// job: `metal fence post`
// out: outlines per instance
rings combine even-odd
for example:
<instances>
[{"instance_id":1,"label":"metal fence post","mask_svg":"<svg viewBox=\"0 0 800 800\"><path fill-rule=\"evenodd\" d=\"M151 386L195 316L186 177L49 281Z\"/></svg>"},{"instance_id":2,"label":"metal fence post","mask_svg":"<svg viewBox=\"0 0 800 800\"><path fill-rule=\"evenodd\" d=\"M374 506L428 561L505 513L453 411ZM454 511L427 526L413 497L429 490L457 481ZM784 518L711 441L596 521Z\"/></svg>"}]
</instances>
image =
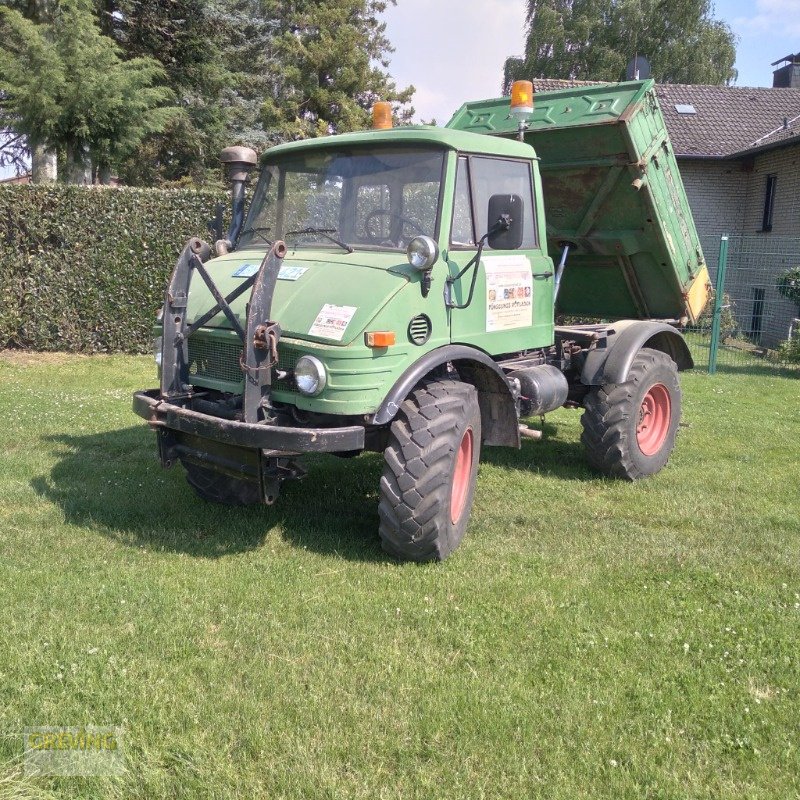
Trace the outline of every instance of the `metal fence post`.
<instances>
[{"instance_id":1,"label":"metal fence post","mask_svg":"<svg viewBox=\"0 0 800 800\"><path fill-rule=\"evenodd\" d=\"M708 370L708 374L715 374L717 363L717 355L719 344L721 320L728 252L729 236L723 235L720 240L716 287L712 322Z\"/></svg>"}]
</instances>

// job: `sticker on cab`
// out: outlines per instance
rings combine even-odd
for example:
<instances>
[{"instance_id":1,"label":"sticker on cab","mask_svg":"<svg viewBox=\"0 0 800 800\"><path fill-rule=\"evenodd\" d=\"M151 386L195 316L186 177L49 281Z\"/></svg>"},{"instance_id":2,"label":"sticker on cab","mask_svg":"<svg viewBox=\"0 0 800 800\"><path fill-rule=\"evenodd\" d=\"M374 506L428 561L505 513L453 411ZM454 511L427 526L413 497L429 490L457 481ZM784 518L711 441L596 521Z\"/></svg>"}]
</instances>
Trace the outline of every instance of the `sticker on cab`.
<instances>
[{"instance_id":1,"label":"sticker on cab","mask_svg":"<svg viewBox=\"0 0 800 800\"><path fill-rule=\"evenodd\" d=\"M279 269L278 280L296 281L309 269L305 267L284 265ZM232 277L242 277L246 278L256 275L261 265L259 264L246 263L237 268L232 274Z\"/></svg>"},{"instance_id":2,"label":"sticker on cab","mask_svg":"<svg viewBox=\"0 0 800 800\"><path fill-rule=\"evenodd\" d=\"M341 341L347 328L358 307L340 306L325 303L318 314L308 332L309 335Z\"/></svg>"},{"instance_id":3,"label":"sticker on cab","mask_svg":"<svg viewBox=\"0 0 800 800\"><path fill-rule=\"evenodd\" d=\"M232 277L250 277L254 275L258 272L260 266L259 264L245 263L240 266L232 273Z\"/></svg>"},{"instance_id":4,"label":"sticker on cab","mask_svg":"<svg viewBox=\"0 0 800 800\"><path fill-rule=\"evenodd\" d=\"M486 280L486 332L510 330L530 326L532 322L533 292L532 270L529 259L521 254L509 256L493 256L483 258Z\"/></svg>"},{"instance_id":5,"label":"sticker on cab","mask_svg":"<svg viewBox=\"0 0 800 800\"><path fill-rule=\"evenodd\" d=\"M305 267L285 265L280 268L278 276L278 280L296 281L309 269Z\"/></svg>"}]
</instances>

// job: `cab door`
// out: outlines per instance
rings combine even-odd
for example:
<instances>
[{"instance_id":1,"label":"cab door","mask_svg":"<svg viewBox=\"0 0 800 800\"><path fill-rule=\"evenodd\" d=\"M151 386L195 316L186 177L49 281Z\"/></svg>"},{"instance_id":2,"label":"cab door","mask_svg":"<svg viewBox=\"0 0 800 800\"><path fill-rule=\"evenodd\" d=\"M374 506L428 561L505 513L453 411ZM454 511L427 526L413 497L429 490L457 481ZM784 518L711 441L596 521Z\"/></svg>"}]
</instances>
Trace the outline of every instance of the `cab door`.
<instances>
[{"instance_id":1,"label":"cab door","mask_svg":"<svg viewBox=\"0 0 800 800\"><path fill-rule=\"evenodd\" d=\"M494 355L552 344L553 326L553 263L542 247L539 226L542 222L536 206L531 161L525 160L461 154L458 159L450 240L446 258L450 279L445 296L449 308L451 342L474 345ZM506 209L515 235L491 237L486 240L478 261L468 266L477 257L480 240L493 229L497 231L499 212ZM518 241L519 247L508 248L509 240Z\"/></svg>"}]
</instances>

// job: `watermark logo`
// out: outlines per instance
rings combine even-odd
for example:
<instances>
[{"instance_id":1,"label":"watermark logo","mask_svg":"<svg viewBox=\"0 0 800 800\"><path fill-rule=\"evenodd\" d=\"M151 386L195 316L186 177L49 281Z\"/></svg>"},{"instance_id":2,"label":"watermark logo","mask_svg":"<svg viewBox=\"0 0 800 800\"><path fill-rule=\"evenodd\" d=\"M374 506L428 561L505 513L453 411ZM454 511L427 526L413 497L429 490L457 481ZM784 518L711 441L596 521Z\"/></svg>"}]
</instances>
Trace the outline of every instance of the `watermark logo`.
<instances>
[{"instance_id":1,"label":"watermark logo","mask_svg":"<svg viewBox=\"0 0 800 800\"><path fill-rule=\"evenodd\" d=\"M125 771L120 730L113 727L88 727L32 727L24 729L24 769L27 776L74 776L117 775Z\"/></svg>"}]
</instances>

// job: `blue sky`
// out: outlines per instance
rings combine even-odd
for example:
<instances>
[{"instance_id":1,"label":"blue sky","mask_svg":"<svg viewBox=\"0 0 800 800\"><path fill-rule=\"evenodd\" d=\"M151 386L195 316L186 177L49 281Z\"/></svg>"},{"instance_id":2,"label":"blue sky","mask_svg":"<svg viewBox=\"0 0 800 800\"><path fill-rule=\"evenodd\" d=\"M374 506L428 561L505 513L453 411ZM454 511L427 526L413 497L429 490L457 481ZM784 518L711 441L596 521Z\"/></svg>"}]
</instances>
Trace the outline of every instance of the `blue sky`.
<instances>
[{"instance_id":1,"label":"blue sky","mask_svg":"<svg viewBox=\"0 0 800 800\"><path fill-rule=\"evenodd\" d=\"M525 0L398 0L397 5L386 12L387 34L396 51L391 55L390 70L399 86L413 85L417 88L414 104L418 119L435 118L441 125L465 100L499 96L503 62L506 56L520 54L524 48L524 24ZM800 0L721 0L715 4L714 16L727 22L739 37L736 66L739 72L736 86L772 86L772 63L786 54L800 52Z\"/></svg>"}]
</instances>

